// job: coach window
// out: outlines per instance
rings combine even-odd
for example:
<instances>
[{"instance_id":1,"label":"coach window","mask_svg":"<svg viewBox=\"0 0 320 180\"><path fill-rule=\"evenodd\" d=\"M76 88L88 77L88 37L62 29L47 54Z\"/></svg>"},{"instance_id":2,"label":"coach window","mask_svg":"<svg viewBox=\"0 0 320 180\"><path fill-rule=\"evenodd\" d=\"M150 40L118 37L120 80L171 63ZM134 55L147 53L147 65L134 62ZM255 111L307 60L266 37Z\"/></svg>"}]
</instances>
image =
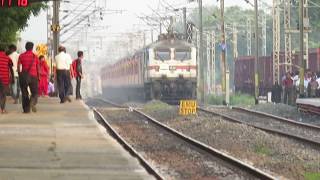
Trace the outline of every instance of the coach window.
<instances>
[{"instance_id":1,"label":"coach window","mask_svg":"<svg viewBox=\"0 0 320 180\"><path fill-rule=\"evenodd\" d=\"M155 60L159 60L163 61L167 60L171 60L171 54L170 49L157 49L159 50L155 50Z\"/></svg>"},{"instance_id":2,"label":"coach window","mask_svg":"<svg viewBox=\"0 0 320 180\"><path fill-rule=\"evenodd\" d=\"M182 60L180 61L189 60L191 59L191 50L189 49L175 49L174 59L177 60Z\"/></svg>"}]
</instances>

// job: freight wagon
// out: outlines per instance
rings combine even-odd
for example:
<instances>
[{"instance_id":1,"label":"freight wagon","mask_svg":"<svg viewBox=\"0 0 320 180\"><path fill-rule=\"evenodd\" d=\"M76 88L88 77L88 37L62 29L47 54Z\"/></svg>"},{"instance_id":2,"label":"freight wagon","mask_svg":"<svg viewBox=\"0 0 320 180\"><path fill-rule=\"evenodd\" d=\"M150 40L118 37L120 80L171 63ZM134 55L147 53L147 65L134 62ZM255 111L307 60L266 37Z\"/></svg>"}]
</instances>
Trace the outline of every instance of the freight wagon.
<instances>
[{"instance_id":1,"label":"freight wagon","mask_svg":"<svg viewBox=\"0 0 320 180\"><path fill-rule=\"evenodd\" d=\"M254 64L255 56L243 56L236 59L235 64L235 77L234 81L235 91L254 95ZM260 91L260 95L266 95L269 90L270 92L273 84L273 66L272 55L270 56L265 56L259 57L258 66L258 70L260 82L259 87ZM309 61L308 66L311 71L316 72L320 71L320 47L315 49L309 49ZM292 65L293 63L292 71L295 72L299 70L299 53L294 53L292 59ZM285 71L284 60L285 62L285 57L284 53L280 53L280 77L284 76L286 72Z\"/></svg>"}]
</instances>

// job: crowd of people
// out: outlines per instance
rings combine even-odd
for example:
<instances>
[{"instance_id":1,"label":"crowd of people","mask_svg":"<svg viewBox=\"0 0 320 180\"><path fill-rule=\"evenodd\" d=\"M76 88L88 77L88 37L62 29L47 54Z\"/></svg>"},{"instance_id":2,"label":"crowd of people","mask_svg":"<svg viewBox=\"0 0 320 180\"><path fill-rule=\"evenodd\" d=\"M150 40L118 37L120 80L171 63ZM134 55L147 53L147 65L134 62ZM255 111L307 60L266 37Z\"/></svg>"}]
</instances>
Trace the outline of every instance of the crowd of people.
<instances>
[{"instance_id":1,"label":"crowd of people","mask_svg":"<svg viewBox=\"0 0 320 180\"><path fill-rule=\"evenodd\" d=\"M298 71L294 73L287 72L285 76L282 77L282 81L281 83L275 82L275 83L272 89L272 102L276 103L280 103L282 99L284 104L292 105L294 104L297 97L301 96L305 97L312 98L320 97L320 72L315 73L309 70L308 69L304 75L304 79L303 83L304 85L304 89L303 94L300 94L300 82L299 73Z\"/></svg>"},{"instance_id":2,"label":"crowd of people","mask_svg":"<svg viewBox=\"0 0 320 180\"><path fill-rule=\"evenodd\" d=\"M20 100L20 90L21 92L21 102L23 110L23 113L38 112L36 107L39 96L55 96L54 80L56 78L60 103L71 102L71 95L73 94L72 79L76 78L76 99L78 100L83 99L80 92L82 75L82 65L83 53L82 51L78 51L76 60L72 60L71 56L66 51L66 47L60 46L58 50L59 54L54 58L55 62L55 71L54 75L50 77L50 69L46 62L45 56L42 55L38 56L33 52L34 44L31 42L27 42L25 46L26 51L18 55L17 48L14 44L7 46L0 43L0 105L1 113L7 113L6 108L6 96L10 93L14 101L14 104L18 104Z\"/></svg>"}]
</instances>

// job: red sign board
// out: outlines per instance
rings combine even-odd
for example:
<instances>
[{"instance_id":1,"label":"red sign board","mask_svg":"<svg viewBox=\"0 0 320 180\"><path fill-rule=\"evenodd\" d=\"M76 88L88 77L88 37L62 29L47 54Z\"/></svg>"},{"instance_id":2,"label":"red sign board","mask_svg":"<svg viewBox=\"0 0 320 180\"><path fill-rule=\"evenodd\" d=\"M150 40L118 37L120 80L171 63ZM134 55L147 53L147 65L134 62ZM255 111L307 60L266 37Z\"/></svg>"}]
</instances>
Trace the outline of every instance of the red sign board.
<instances>
[{"instance_id":1,"label":"red sign board","mask_svg":"<svg viewBox=\"0 0 320 180\"><path fill-rule=\"evenodd\" d=\"M0 0L0 7L27 7L28 5L28 0Z\"/></svg>"}]
</instances>

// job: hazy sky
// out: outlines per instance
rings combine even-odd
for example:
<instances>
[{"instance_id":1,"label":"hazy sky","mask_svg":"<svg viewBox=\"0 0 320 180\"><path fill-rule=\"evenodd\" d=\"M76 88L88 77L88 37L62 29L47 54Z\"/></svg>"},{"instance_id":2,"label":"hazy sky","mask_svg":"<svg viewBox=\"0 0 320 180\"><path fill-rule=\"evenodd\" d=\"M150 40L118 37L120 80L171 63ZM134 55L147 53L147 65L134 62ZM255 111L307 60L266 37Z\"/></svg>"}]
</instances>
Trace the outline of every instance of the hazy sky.
<instances>
[{"instance_id":1,"label":"hazy sky","mask_svg":"<svg viewBox=\"0 0 320 180\"><path fill-rule=\"evenodd\" d=\"M159 7L173 7L178 8L186 6L190 8L192 7L196 7L197 3L187 3L187 0L106 0L106 5L107 9L116 10L126 10L121 14L115 14L105 15L102 24L110 26L108 30L110 32L117 32L130 31L134 26L140 26L137 24L143 24L143 22L136 17L138 16L149 15L152 13L152 9L156 9ZM47 24L46 16L46 12L42 12L38 17L31 17L28 23L29 25L21 34L23 40L29 40L37 42L46 42L47 34L47 29L46 22ZM225 5L227 6L238 5L245 8L252 8L243 0L225 0ZM203 5L218 5L218 2L215 0L203 0ZM77 0L70 0L72 4L72 2L80 2ZM68 9L68 6L63 6L62 9Z\"/></svg>"}]
</instances>

